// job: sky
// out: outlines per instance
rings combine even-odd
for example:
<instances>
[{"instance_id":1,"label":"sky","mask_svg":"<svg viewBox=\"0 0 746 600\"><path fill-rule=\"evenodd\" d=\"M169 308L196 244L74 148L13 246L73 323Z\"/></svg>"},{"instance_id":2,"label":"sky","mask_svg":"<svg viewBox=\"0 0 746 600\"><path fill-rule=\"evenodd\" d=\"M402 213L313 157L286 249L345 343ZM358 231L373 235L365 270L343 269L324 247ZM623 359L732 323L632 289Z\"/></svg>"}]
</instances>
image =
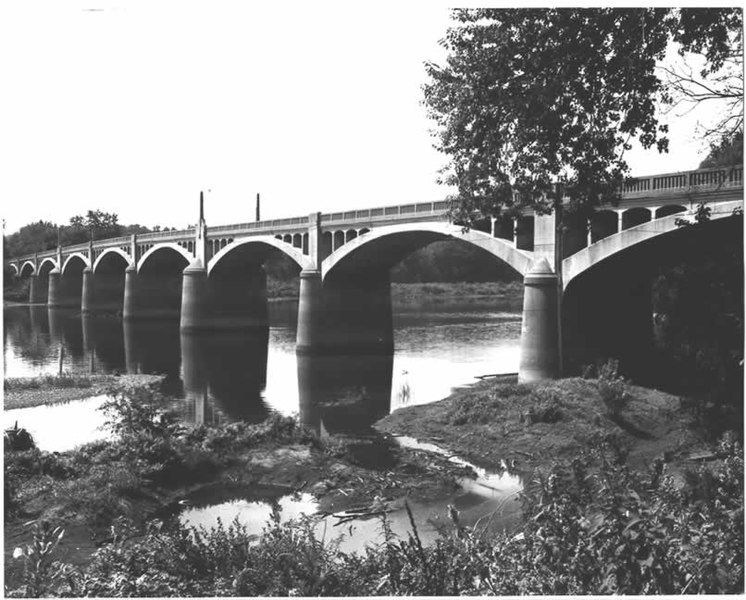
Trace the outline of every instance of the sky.
<instances>
[{"instance_id":1,"label":"sky","mask_svg":"<svg viewBox=\"0 0 746 600\"><path fill-rule=\"evenodd\" d=\"M442 62L445 53L438 43L448 27L449 13L446 2L335 2L265 2L134 0L3 0L0 11L0 179L6 234L40 218L65 225L71 216L95 209L117 213L121 223L184 227L197 221L199 192L204 189L207 226L254 220L255 193L261 192L263 219L442 199L449 191L435 182L446 157L435 151L422 96L426 61ZM700 109L683 117L669 117L671 151L667 156L637 148L626 155L634 176L696 168L708 149L696 136L696 124L710 117Z\"/></svg>"}]
</instances>

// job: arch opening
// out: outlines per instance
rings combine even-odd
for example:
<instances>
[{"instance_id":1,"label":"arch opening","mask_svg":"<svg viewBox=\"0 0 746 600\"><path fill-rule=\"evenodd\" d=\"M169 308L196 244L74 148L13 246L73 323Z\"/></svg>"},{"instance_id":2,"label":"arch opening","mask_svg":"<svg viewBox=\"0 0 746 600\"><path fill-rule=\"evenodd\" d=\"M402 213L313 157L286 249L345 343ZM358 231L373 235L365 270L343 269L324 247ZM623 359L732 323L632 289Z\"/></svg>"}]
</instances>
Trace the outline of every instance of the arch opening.
<instances>
[{"instance_id":1,"label":"arch opening","mask_svg":"<svg viewBox=\"0 0 746 600\"><path fill-rule=\"evenodd\" d=\"M125 272L129 263L122 253L115 251L108 251L99 256L95 263L92 281L93 288L92 297L92 305L94 310L109 311L122 311L125 285Z\"/></svg>"},{"instance_id":2,"label":"arch opening","mask_svg":"<svg viewBox=\"0 0 746 600\"><path fill-rule=\"evenodd\" d=\"M50 259L45 259L39 266L37 274L36 287L36 297L35 301L38 302L46 303L48 299L49 273L55 268L54 262Z\"/></svg>"},{"instance_id":3,"label":"arch opening","mask_svg":"<svg viewBox=\"0 0 746 600\"><path fill-rule=\"evenodd\" d=\"M34 272L34 265L30 262L26 261L22 266L20 272L20 277L27 278L31 276Z\"/></svg>"},{"instance_id":4,"label":"arch opening","mask_svg":"<svg viewBox=\"0 0 746 600\"><path fill-rule=\"evenodd\" d=\"M183 271L189 264L187 257L175 246L165 245L155 247L141 259L137 276L137 315L147 318L173 318L180 315Z\"/></svg>"},{"instance_id":5,"label":"arch opening","mask_svg":"<svg viewBox=\"0 0 746 600\"><path fill-rule=\"evenodd\" d=\"M618 223L618 216L615 211L607 210L602 210L594 213L591 217L591 242L595 243L609 236L617 233Z\"/></svg>"},{"instance_id":6,"label":"arch opening","mask_svg":"<svg viewBox=\"0 0 746 600\"><path fill-rule=\"evenodd\" d=\"M491 276L497 279L517 279L531 258L515 250L510 242L493 238L491 233L472 231L464 232L461 227L442 224L419 224L415 230L410 226L396 226L377 228L365 236L353 239L325 260L322 266L324 299L330 321L322 326L328 347L352 354L370 353L374 355L393 351L393 313L391 281L414 283L426 281L456 282L485 280ZM508 261L510 256L515 257L513 264ZM483 266L489 267L486 276ZM518 307L522 299L517 298Z\"/></svg>"},{"instance_id":7,"label":"arch opening","mask_svg":"<svg viewBox=\"0 0 746 600\"><path fill-rule=\"evenodd\" d=\"M80 307L81 303L82 289L83 271L88 265L84 258L78 255L72 255L64 264L60 279L60 306Z\"/></svg>"},{"instance_id":8,"label":"arch opening","mask_svg":"<svg viewBox=\"0 0 746 600\"><path fill-rule=\"evenodd\" d=\"M681 213L686 211L686 207L679 205L666 205L661 207L656 210L656 219L675 214Z\"/></svg>"},{"instance_id":9,"label":"arch opening","mask_svg":"<svg viewBox=\"0 0 746 600\"><path fill-rule=\"evenodd\" d=\"M569 372L580 372L585 365L601 362L608 358L619 359L621 372L638 383L678 393L671 385L682 379L683 373L671 374L671 356L661 353L657 315L661 303L672 299L653 292L662 274L684 265L709 260L718 263L712 253L724 252L737 253L741 256L743 225L742 219L724 218L688 227L675 228L637 242L607 256L582 271L568 282L563 296L562 311L565 364ZM744 306L741 299L737 306ZM742 283L736 287L742 291Z\"/></svg>"},{"instance_id":10,"label":"arch opening","mask_svg":"<svg viewBox=\"0 0 746 600\"><path fill-rule=\"evenodd\" d=\"M220 328L243 328L266 327L268 323L268 297L298 297L298 278L302 263L304 267L311 266L304 259L299 249L292 250L292 255L283 242L279 242L274 236L262 239L256 238L236 242L210 262L208 273L209 304L213 322Z\"/></svg>"},{"instance_id":11,"label":"arch opening","mask_svg":"<svg viewBox=\"0 0 746 600\"><path fill-rule=\"evenodd\" d=\"M624 211L622 218L622 229L625 230L642 224L651 221L651 213L649 209L642 207L635 207Z\"/></svg>"}]
</instances>

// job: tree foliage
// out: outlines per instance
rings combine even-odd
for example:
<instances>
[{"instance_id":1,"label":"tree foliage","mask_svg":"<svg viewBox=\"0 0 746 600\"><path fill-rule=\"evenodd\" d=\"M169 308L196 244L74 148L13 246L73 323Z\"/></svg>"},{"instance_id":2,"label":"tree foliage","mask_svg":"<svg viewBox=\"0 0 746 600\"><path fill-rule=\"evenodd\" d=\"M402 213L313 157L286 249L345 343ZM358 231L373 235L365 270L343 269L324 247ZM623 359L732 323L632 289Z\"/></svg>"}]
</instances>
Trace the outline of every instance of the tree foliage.
<instances>
[{"instance_id":1,"label":"tree foliage","mask_svg":"<svg viewBox=\"0 0 746 600\"><path fill-rule=\"evenodd\" d=\"M6 258L25 255L55 248L59 241L63 246L84 243L91 239L103 239L150 231L152 230L139 224L129 225L120 225L117 213L109 213L99 210L90 210L84 215L78 215L71 217L67 226L62 226L46 221L39 221L22 227L16 232L4 238L4 252Z\"/></svg>"},{"instance_id":2,"label":"tree foliage","mask_svg":"<svg viewBox=\"0 0 746 600\"><path fill-rule=\"evenodd\" d=\"M424 87L425 103L437 126L435 146L450 157L442 181L457 187L453 211L456 217L469 222L478 215L514 214L527 205L542 213L554 209L562 197L570 198L569 211L586 209L604 201L612 201L629 168L623 157L633 138L645 148L656 147L660 151L668 151L667 127L658 122L656 107L673 99L656 71L656 64L664 58L669 40L678 41L683 49L703 52L712 70L717 68L731 51L728 37L733 27L740 27L740 11L721 9L460 9L452 11L454 22L442 42L448 53L446 65L426 64L430 81Z\"/></svg>"}]
</instances>

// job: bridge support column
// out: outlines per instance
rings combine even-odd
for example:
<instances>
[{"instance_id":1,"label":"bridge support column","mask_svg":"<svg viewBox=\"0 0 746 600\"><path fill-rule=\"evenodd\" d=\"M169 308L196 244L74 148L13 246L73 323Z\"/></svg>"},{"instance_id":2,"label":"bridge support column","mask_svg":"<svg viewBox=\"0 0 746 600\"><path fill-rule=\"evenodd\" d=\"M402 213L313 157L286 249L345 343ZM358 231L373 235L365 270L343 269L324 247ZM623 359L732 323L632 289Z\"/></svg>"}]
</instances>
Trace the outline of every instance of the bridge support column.
<instances>
[{"instance_id":1,"label":"bridge support column","mask_svg":"<svg viewBox=\"0 0 746 600\"><path fill-rule=\"evenodd\" d=\"M94 277L92 269L89 267L85 267L82 273L81 305L81 313L87 313L93 311L94 293Z\"/></svg>"},{"instance_id":2,"label":"bridge support column","mask_svg":"<svg viewBox=\"0 0 746 600\"><path fill-rule=\"evenodd\" d=\"M180 331L203 329L209 326L207 278L207 272L201 261L197 260L183 271L182 295L180 317Z\"/></svg>"},{"instance_id":3,"label":"bridge support column","mask_svg":"<svg viewBox=\"0 0 746 600\"><path fill-rule=\"evenodd\" d=\"M40 297L38 286L38 274L32 273L29 277L29 303L33 304L40 302Z\"/></svg>"},{"instance_id":4,"label":"bridge support column","mask_svg":"<svg viewBox=\"0 0 746 600\"><path fill-rule=\"evenodd\" d=\"M129 264L125 270L125 280L123 304L123 319L130 319L138 317L138 310L139 306L137 294L138 290L138 276L137 269L135 264Z\"/></svg>"},{"instance_id":5,"label":"bridge support column","mask_svg":"<svg viewBox=\"0 0 746 600\"><path fill-rule=\"evenodd\" d=\"M62 305L62 302L60 286L60 278L61 274L59 269L56 268L49 272L48 279L48 284L47 305L51 307L58 307Z\"/></svg>"},{"instance_id":6,"label":"bridge support column","mask_svg":"<svg viewBox=\"0 0 746 600\"><path fill-rule=\"evenodd\" d=\"M323 336L324 332L323 321L324 306L321 273L317 270L305 270L300 273L300 281L296 346L296 353L312 353L322 348L324 344Z\"/></svg>"},{"instance_id":7,"label":"bridge support column","mask_svg":"<svg viewBox=\"0 0 746 600\"><path fill-rule=\"evenodd\" d=\"M519 382L531 382L555 378L558 374L559 357L558 348L558 278L551 268L546 258L542 258L536 261L524 279L524 296L520 351Z\"/></svg>"}]
</instances>

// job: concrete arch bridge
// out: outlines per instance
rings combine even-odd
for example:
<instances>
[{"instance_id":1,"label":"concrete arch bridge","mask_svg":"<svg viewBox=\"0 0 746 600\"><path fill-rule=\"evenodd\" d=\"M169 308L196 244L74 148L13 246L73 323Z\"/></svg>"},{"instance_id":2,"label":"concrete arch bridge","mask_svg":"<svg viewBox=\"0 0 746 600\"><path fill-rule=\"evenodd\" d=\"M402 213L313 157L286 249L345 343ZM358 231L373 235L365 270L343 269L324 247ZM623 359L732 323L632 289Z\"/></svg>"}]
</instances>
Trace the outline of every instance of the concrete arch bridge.
<instances>
[{"instance_id":1,"label":"concrete arch bridge","mask_svg":"<svg viewBox=\"0 0 746 600\"><path fill-rule=\"evenodd\" d=\"M16 276L30 279L29 302L57 306L76 306L84 313L104 309L120 310L125 321L179 315L181 331L245 327L267 324L266 277L262 266L270 255L280 252L290 258L300 270L297 346L298 353L383 353L393 349L389 269L410 253L436 240L456 239L473 244L525 277L520 379L533 380L553 376L558 372L560 339L579 339L561 332L579 324L558 314L559 299L576 297L586 287L583 283L633 254L638 262L657 255L658 241L672 239L684 244L701 225L682 227L682 222L694 222L698 204L707 203L713 224L743 211L743 167L704 169L636 178L624 184L619 205L600 207L589 220L558 227L554 215L524 214L518 219L487 219L468 231L449 221L446 201L409 204L208 227L201 208L197 227L101 240L8 259Z\"/></svg>"}]
</instances>

